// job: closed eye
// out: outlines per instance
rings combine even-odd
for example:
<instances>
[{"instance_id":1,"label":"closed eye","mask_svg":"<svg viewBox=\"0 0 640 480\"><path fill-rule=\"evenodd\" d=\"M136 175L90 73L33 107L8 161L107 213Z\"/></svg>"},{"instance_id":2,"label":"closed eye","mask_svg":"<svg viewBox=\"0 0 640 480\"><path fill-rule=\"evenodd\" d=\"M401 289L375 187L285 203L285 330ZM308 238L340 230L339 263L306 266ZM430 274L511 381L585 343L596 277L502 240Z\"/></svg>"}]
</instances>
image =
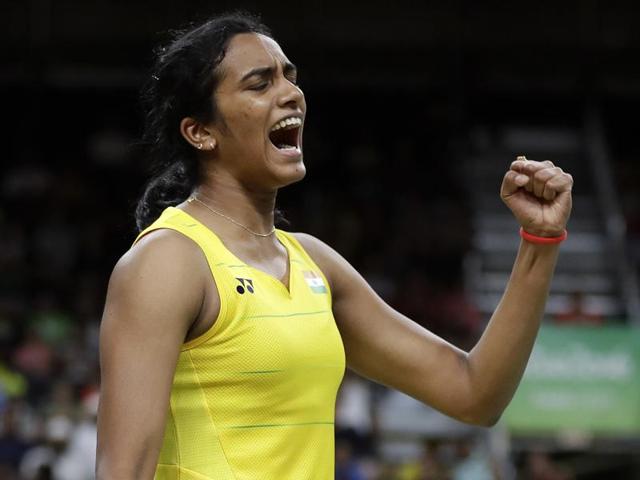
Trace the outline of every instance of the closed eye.
<instances>
[{"instance_id":1,"label":"closed eye","mask_svg":"<svg viewBox=\"0 0 640 480\"><path fill-rule=\"evenodd\" d=\"M265 90L269 83L268 81L263 81L261 82L256 84L249 87L249 90L258 91Z\"/></svg>"},{"instance_id":2,"label":"closed eye","mask_svg":"<svg viewBox=\"0 0 640 480\"><path fill-rule=\"evenodd\" d=\"M273 81L276 71L273 67L258 67L248 72L242 77L240 81L243 82L250 80L252 76L257 78L254 79L260 82L247 87L249 90L258 91L265 90L271 81ZM283 73L286 79L291 83L298 86L297 69L292 63L288 62L283 65Z\"/></svg>"}]
</instances>

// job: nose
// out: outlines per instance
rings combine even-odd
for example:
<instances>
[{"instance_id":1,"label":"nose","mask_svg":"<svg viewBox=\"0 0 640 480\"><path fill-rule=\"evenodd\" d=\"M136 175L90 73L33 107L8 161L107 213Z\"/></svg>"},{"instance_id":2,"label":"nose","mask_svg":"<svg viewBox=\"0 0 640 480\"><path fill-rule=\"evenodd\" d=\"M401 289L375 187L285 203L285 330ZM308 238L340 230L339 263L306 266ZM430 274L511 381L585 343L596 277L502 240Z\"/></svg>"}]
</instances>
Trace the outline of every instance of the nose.
<instances>
[{"instance_id":1,"label":"nose","mask_svg":"<svg viewBox=\"0 0 640 480\"><path fill-rule=\"evenodd\" d=\"M278 105L281 107L285 107L297 109L303 107L304 101L304 94L299 86L293 83L285 77L281 79L282 86L281 91L278 101Z\"/></svg>"}]
</instances>

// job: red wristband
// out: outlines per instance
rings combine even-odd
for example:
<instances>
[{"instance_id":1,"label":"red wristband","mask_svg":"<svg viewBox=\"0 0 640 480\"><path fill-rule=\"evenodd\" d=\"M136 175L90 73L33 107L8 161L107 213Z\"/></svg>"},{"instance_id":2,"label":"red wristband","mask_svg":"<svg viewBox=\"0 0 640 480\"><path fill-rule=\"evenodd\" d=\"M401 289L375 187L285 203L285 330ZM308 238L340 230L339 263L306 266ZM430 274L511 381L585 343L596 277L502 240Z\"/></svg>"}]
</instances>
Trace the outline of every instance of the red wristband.
<instances>
[{"instance_id":1,"label":"red wristband","mask_svg":"<svg viewBox=\"0 0 640 480\"><path fill-rule=\"evenodd\" d=\"M549 244L558 244L567 239L568 233L566 228L560 236L552 237L543 237L534 235L527 232L521 226L519 231L521 238L531 243L548 245Z\"/></svg>"}]
</instances>

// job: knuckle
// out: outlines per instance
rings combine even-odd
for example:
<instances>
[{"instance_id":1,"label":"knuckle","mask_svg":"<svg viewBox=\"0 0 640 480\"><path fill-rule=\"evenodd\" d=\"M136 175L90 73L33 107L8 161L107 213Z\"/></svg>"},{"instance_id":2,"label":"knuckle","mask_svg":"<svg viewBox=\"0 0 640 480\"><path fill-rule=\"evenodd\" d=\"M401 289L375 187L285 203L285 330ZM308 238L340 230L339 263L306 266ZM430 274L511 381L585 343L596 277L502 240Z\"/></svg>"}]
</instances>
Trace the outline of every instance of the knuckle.
<instances>
[{"instance_id":1,"label":"knuckle","mask_svg":"<svg viewBox=\"0 0 640 480\"><path fill-rule=\"evenodd\" d=\"M540 180L547 181L557 177L561 177L564 173L561 168L557 167L549 167L541 170L536 173L536 178Z\"/></svg>"},{"instance_id":2,"label":"knuckle","mask_svg":"<svg viewBox=\"0 0 640 480\"><path fill-rule=\"evenodd\" d=\"M537 180L546 180L552 177L554 173L551 168L543 168L534 173L534 178Z\"/></svg>"},{"instance_id":3,"label":"knuckle","mask_svg":"<svg viewBox=\"0 0 640 480\"><path fill-rule=\"evenodd\" d=\"M528 170L533 171L537 170L539 168L540 162L533 160L529 160L524 164L524 168Z\"/></svg>"}]
</instances>

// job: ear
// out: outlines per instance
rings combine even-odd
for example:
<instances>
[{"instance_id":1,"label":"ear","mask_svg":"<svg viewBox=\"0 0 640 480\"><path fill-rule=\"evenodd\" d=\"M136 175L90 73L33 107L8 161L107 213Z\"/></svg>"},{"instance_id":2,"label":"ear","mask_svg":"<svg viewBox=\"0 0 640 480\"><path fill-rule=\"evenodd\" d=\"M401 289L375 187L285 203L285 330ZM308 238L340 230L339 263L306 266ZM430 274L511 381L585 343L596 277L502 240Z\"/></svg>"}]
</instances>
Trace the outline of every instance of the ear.
<instances>
[{"instance_id":1,"label":"ear","mask_svg":"<svg viewBox=\"0 0 640 480\"><path fill-rule=\"evenodd\" d=\"M180 124L180 132L182 135L191 145L200 150L206 150L211 151L215 149L217 145L217 141L213 133L213 129L208 125L203 125L202 123L191 117L184 117Z\"/></svg>"}]
</instances>

